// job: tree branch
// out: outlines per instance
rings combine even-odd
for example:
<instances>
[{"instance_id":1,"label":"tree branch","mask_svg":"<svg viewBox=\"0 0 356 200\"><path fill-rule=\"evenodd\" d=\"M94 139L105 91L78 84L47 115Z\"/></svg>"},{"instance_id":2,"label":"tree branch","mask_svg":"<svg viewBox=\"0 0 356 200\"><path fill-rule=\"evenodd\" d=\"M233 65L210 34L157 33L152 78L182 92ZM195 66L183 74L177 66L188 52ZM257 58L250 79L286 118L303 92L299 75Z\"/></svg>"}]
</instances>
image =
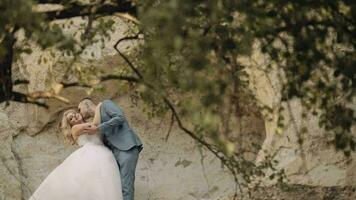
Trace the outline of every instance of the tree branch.
<instances>
[{"instance_id":1,"label":"tree branch","mask_svg":"<svg viewBox=\"0 0 356 200\"><path fill-rule=\"evenodd\" d=\"M16 102L34 104L38 106L43 107L47 109L49 108L48 105L37 100L42 98L49 99L51 98L56 99L65 103L69 103L69 100L52 92L48 92L40 91L32 93L26 94L14 91L10 92L11 98L8 99ZM100 82L103 82L111 80L122 80L130 82L140 82L137 78L129 76L117 75L107 75L99 78ZM90 88L94 86L86 83L72 82L68 83L64 82L60 82L63 86L63 88L75 87L79 87ZM26 80L17 80L13 83L20 84L26 84L30 81Z\"/></svg>"},{"instance_id":2,"label":"tree branch","mask_svg":"<svg viewBox=\"0 0 356 200\"><path fill-rule=\"evenodd\" d=\"M100 77L99 78L100 82L103 82L111 80L122 80L130 82L138 82L140 81L136 78L131 76L117 75L108 75ZM59 83L63 85L63 88L75 87L79 87L90 88L94 86L89 84L84 83L74 82L61 82Z\"/></svg>"},{"instance_id":3,"label":"tree branch","mask_svg":"<svg viewBox=\"0 0 356 200\"><path fill-rule=\"evenodd\" d=\"M14 46L16 41L15 32L19 29L18 26L14 26L13 30L6 30L4 34L5 34L4 40L0 43L0 47L3 51L2 55L0 55L0 102L4 102L4 101L8 102L11 98L13 88L12 77L12 65L14 53Z\"/></svg>"},{"instance_id":4,"label":"tree branch","mask_svg":"<svg viewBox=\"0 0 356 200\"><path fill-rule=\"evenodd\" d=\"M169 129L166 136L165 141L167 142L171 132L175 119L174 118L174 114L172 113L171 117L171 121Z\"/></svg>"},{"instance_id":5,"label":"tree branch","mask_svg":"<svg viewBox=\"0 0 356 200\"><path fill-rule=\"evenodd\" d=\"M16 79L13 83L13 85L27 84L29 84L29 81L24 79L25 80L19 79L17 81Z\"/></svg>"},{"instance_id":6,"label":"tree branch","mask_svg":"<svg viewBox=\"0 0 356 200\"><path fill-rule=\"evenodd\" d=\"M59 83L63 85L63 88L74 87L79 87L90 88L91 86L91 85L83 83L75 82L65 83L67 82L61 82Z\"/></svg>"},{"instance_id":7,"label":"tree branch","mask_svg":"<svg viewBox=\"0 0 356 200\"><path fill-rule=\"evenodd\" d=\"M121 41L136 39L140 38L138 37L140 33L138 33L134 36L129 36L119 39L114 46L115 49L119 54L127 63L140 79L140 83L144 85L145 85L152 90L152 91L157 93L158 97L160 97L172 113L172 119L176 120L178 124L178 127L186 134L202 145L206 148L217 157L221 161L224 166L226 166L233 176L236 184L239 188L241 193L241 196L243 199L242 190L238 181L237 173L234 169L234 163L230 162L225 156L227 155L221 154L221 153L213 144L209 144L208 142L201 138L196 135L195 133L184 126L179 116L179 115L174 106L171 102L167 97L167 96L157 91L157 89L152 85L144 81L144 77L142 75L129 59L123 54L121 53L117 47ZM235 193L234 199L236 198L236 194Z\"/></svg>"},{"instance_id":8,"label":"tree branch","mask_svg":"<svg viewBox=\"0 0 356 200\"><path fill-rule=\"evenodd\" d=\"M184 127L182 122L180 119L178 114L173 105L167 97L160 94L159 94L162 99L164 102L172 112L173 117L175 118L178 123L179 128L182 130L191 137L206 147L219 158L223 160L225 159L220 155L218 153L213 147L213 146L195 135L194 133L185 127ZM119 39L114 46L115 49L119 54L127 63L130 67L140 78L142 83L152 89L152 90L157 92L153 86L149 84L144 82L143 77L142 75L128 58L123 54L121 52L118 48L118 46L122 41L129 40L138 39L140 34L140 32L133 36L129 36Z\"/></svg>"},{"instance_id":9,"label":"tree branch","mask_svg":"<svg viewBox=\"0 0 356 200\"><path fill-rule=\"evenodd\" d=\"M26 94L27 98L31 100L35 100L38 99L43 98L47 99L52 98L56 99L65 103L69 103L69 100L56 94L53 92L48 92L40 91L36 91L38 92L34 92L32 93Z\"/></svg>"},{"instance_id":10,"label":"tree branch","mask_svg":"<svg viewBox=\"0 0 356 200\"><path fill-rule=\"evenodd\" d=\"M130 82L140 82L140 80L136 78L131 76L115 75L107 75L100 78L100 79L102 82L110 80L124 80Z\"/></svg>"},{"instance_id":11,"label":"tree branch","mask_svg":"<svg viewBox=\"0 0 356 200\"><path fill-rule=\"evenodd\" d=\"M173 105L167 97L157 92L157 90L151 84L144 82L143 77L141 74L129 59L120 52L117 47L118 46L120 42L127 40L138 39L138 37L140 33L138 33L134 36L128 36L120 39L114 46L114 47L121 57L123 57L130 67L140 78L140 82L148 87L153 90L153 91L158 93L159 97L161 97L164 102L172 112L172 115L177 122L180 129L184 131L184 132L207 148L209 150L224 163L225 163L225 158L221 155L219 154L217 150L213 148L213 146L197 136L191 131L184 126L176 110Z\"/></svg>"},{"instance_id":12,"label":"tree branch","mask_svg":"<svg viewBox=\"0 0 356 200\"><path fill-rule=\"evenodd\" d=\"M139 39L139 34L140 36L141 32L137 33L136 35L132 36L127 36L122 38L118 40L114 46L115 49L119 54L126 62L129 66L136 74L140 79L144 79L143 78L142 74L138 71L131 61L118 49L118 45L122 42L128 40L132 40Z\"/></svg>"},{"instance_id":13,"label":"tree branch","mask_svg":"<svg viewBox=\"0 0 356 200\"><path fill-rule=\"evenodd\" d=\"M65 19L76 17L93 15L92 14L101 16L104 15L111 15L115 13L129 13L130 15L137 16L137 12L135 4L134 6L131 2L124 2L117 5L111 5L107 4L101 5L79 5L77 4L59 11L53 11L43 12L43 13L46 17L46 19L52 21L52 20Z\"/></svg>"},{"instance_id":14,"label":"tree branch","mask_svg":"<svg viewBox=\"0 0 356 200\"><path fill-rule=\"evenodd\" d=\"M47 104L37 101L28 99L28 96L25 94L13 91L12 93L12 97L11 100L16 102L25 103L34 104L38 106L43 107L47 109L49 108Z\"/></svg>"},{"instance_id":15,"label":"tree branch","mask_svg":"<svg viewBox=\"0 0 356 200\"><path fill-rule=\"evenodd\" d=\"M36 1L40 4L61 4L66 1L60 0L38 0Z\"/></svg>"},{"instance_id":16,"label":"tree branch","mask_svg":"<svg viewBox=\"0 0 356 200\"><path fill-rule=\"evenodd\" d=\"M161 98L171 111L172 113L173 118L177 121L179 128L195 140L197 141L207 148L217 157L224 163L225 163L225 158L221 155L219 154L217 150L213 148L213 146L197 136L191 131L184 126L176 110L173 105L167 97L159 93L157 91L154 87L154 86L148 83L144 82L144 78L142 75L133 64L126 56L121 53L117 46L118 46L120 42L127 40L138 39L140 33L137 33L137 34L133 36L129 36L119 39L114 46L115 49L119 54L128 64L133 71L140 77L140 82L145 85L151 89L155 92L157 92L160 98Z\"/></svg>"}]
</instances>

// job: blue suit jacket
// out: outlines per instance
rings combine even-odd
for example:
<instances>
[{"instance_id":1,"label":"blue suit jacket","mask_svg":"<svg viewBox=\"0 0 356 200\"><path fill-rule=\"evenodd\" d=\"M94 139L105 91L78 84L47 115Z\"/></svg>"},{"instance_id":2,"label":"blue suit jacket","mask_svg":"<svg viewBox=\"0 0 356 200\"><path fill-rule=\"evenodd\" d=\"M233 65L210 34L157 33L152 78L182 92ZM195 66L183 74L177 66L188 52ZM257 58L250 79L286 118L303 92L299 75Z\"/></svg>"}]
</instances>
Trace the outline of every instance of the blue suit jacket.
<instances>
[{"instance_id":1,"label":"blue suit jacket","mask_svg":"<svg viewBox=\"0 0 356 200\"><path fill-rule=\"evenodd\" d=\"M142 143L140 139L134 131L130 127L128 122L125 117L123 112L113 101L109 100L104 100L100 106L101 120L101 124L97 127L107 142L120 150L128 150L135 146L138 146L140 152L142 149Z\"/></svg>"}]
</instances>

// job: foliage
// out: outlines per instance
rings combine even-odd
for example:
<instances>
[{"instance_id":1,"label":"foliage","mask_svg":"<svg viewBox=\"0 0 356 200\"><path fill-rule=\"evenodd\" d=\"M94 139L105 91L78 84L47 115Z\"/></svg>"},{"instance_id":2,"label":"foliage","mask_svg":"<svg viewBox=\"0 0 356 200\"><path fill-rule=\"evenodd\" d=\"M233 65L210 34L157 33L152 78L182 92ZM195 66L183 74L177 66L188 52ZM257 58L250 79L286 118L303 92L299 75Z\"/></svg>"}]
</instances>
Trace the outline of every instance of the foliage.
<instances>
[{"instance_id":1,"label":"foliage","mask_svg":"<svg viewBox=\"0 0 356 200\"><path fill-rule=\"evenodd\" d=\"M355 149L355 138L351 135L351 130L355 123L355 66L356 57L355 52L355 1L281 1L226 1L222 0L208 1L182 1L170 0L166 1L146 1L139 12L146 34L144 50L144 70L151 83L167 93L178 94L183 97L179 105L183 113L197 119L196 128L212 135L221 133L218 126L223 124L222 120L225 115L223 110L233 104L232 100L246 91L248 80L245 67L237 61L239 58L250 55L254 44L258 44L262 53L269 58L269 65L262 66L263 70L277 70L282 83L282 102L287 102L296 98L300 99L306 111L303 118L310 112L319 118L320 126L335 135L334 143L337 148L344 150L345 154L349 155L350 151ZM281 117L279 126L285 126ZM301 133L308 131L302 127Z\"/></svg>"},{"instance_id":2,"label":"foliage","mask_svg":"<svg viewBox=\"0 0 356 200\"><path fill-rule=\"evenodd\" d=\"M127 57L117 49L119 55L124 58L132 72L128 73L124 69L114 76L93 78L93 72L98 73L91 68L85 69L66 64L68 74L80 74L80 83L61 83L65 87L75 86L94 87L89 82L93 82L115 79L125 80L136 84L139 96L151 109L147 111L153 116L164 117L168 112L172 112L172 120L176 121L181 129L215 154L230 169L237 181L237 174L241 173L245 183L251 182L251 176L263 174L261 168L272 167L273 158L267 158L267 162L259 166L248 160L237 150L232 137L236 132L235 127L242 115L247 113L259 115L260 110L246 110L246 104L252 104L249 108L259 106L249 88L248 67L238 61L242 58L248 58L259 46L258 50L270 60L266 66L261 66L261 71L277 70L282 85L281 112L286 109L283 104L297 98L301 101L305 111L303 117L313 114L318 117L321 127L335 135L333 143L347 155L355 148L355 139L352 135L352 128L355 124L355 37L356 2L348 0L332 1L327 0L301 1L272 0L268 1L234 0L212 0L208 1L166 0L125 1L105 0L98 1L52 0L2 0L0 4L0 49L1 81L0 102L12 100L22 102L37 103L28 98L28 94L20 94L11 88L16 81L11 80L11 67L20 53L31 53L31 45L35 43L43 48L53 48L60 51L65 59L77 57L86 53L86 47L94 43L104 43L105 38L110 38L110 32L115 28L112 19L103 17L118 13L129 13L138 19L133 32L142 34L145 41L139 45L139 58ZM33 8L44 3L61 6L57 11L39 11ZM74 17L82 17L83 22L79 25L70 20ZM24 36L21 45L15 45L16 40L20 40L20 31ZM77 31L70 34L66 32L73 26L77 27ZM284 127L282 114L277 125ZM307 133L307 128L302 128L298 133Z\"/></svg>"},{"instance_id":3,"label":"foliage","mask_svg":"<svg viewBox=\"0 0 356 200\"><path fill-rule=\"evenodd\" d=\"M262 52L269 60L268 65L261 67L263 71L277 70L282 87L280 114L288 107L290 100L299 99L304 107L303 118L307 119L307 114L313 114L319 118L320 127L334 135L333 141L337 149L343 150L346 156L355 150L355 139L351 131L355 124L355 60L355 3L351 1L228 1L221 0L203 1L185 1L170 0L166 1L145 1L140 9L139 16L145 36L145 43L143 47L143 59L140 64L144 79L156 92L143 88L142 97L151 105L156 105L157 115L171 110L156 97L156 93L173 99L180 115L193 132L223 153L227 165L243 174L244 181L249 182L249 176L260 173L260 168L246 161L233 146L230 136L235 132L229 124L239 119L238 113L241 109L238 103L247 98L252 103L255 99L248 90L248 68L238 61L240 58L247 57L254 51L253 46L257 44ZM308 132L304 126L301 130L296 130L299 135L299 143L304 143L301 135ZM284 128L283 115L280 115L278 122L280 128ZM240 169L251 169L244 172ZM230 118L232 112L236 116Z\"/></svg>"}]
</instances>

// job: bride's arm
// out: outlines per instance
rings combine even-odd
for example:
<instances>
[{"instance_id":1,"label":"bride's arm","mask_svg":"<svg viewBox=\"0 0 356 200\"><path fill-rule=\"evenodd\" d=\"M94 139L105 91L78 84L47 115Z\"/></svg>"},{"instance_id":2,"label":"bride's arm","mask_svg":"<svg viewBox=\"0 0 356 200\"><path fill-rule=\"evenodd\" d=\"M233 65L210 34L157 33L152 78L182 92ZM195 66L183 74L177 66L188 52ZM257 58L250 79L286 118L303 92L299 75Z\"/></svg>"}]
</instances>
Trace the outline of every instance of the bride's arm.
<instances>
[{"instance_id":1,"label":"bride's arm","mask_svg":"<svg viewBox=\"0 0 356 200\"><path fill-rule=\"evenodd\" d=\"M91 125L91 123L84 123L82 124L74 125L71 130L73 138L74 138L74 141L76 141L79 136L84 133L85 133L84 129L90 127Z\"/></svg>"},{"instance_id":2,"label":"bride's arm","mask_svg":"<svg viewBox=\"0 0 356 200\"><path fill-rule=\"evenodd\" d=\"M100 125L101 121L101 115L100 111L101 107L101 103L99 103L96 108L95 111L93 121L92 120L91 126L88 126L84 128L84 131L88 134L95 134L99 133L98 129L96 128Z\"/></svg>"},{"instance_id":3,"label":"bride's arm","mask_svg":"<svg viewBox=\"0 0 356 200\"><path fill-rule=\"evenodd\" d=\"M93 121L92 123L96 126L98 126L100 124L101 118L100 113L100 109L101 103L99 103L96 108L95 111L95 112L94 116Z\"/></svg>"}]
</instances>

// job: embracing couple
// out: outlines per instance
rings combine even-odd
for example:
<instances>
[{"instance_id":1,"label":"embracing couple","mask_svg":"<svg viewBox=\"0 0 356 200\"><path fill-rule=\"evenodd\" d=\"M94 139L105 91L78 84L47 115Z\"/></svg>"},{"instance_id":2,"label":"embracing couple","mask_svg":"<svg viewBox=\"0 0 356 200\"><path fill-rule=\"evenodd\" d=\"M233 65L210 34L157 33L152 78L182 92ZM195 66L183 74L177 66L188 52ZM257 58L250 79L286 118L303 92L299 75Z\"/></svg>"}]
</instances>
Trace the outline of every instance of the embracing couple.
<instances>
[{"instance_id":1,"label":"embracing couple","mask_svg":"<svg viewBox=\"0 0 356 200\"><path fill-rule=\"evenodd\" d=\"M142 144L139 138L130 127L121 109L115 103L110 100L105 100L97 105L89 98L82 99L78 106L78 111L71 109L64 112L61 124L61 129L66 139L73 144L77 144L81 147L75 151L62 162L58 167L53 170L41 184L30 198L30 200L134 200L134 191L135 171L140 151L142 150Z\"/></svg>"}]
</instances>

